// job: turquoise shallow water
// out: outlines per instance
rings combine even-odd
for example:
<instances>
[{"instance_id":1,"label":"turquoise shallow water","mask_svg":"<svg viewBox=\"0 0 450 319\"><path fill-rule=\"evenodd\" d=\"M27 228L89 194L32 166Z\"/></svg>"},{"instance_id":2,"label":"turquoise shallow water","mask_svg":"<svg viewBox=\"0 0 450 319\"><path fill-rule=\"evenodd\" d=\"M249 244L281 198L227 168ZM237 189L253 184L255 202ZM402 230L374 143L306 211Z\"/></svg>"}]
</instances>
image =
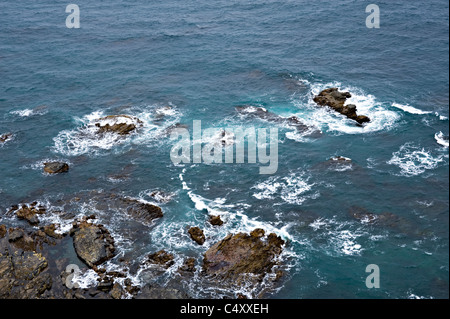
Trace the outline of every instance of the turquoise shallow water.
<instances>
[{"instance_id":1,"label":"turquoise shallow water","mask_svg":"<svg viewBox=\"0 0 450 319\"><path fill-rule=\"evenodd\" d=\"M166 216L150 227L132 226L110 207L95 211L119 239L120 253L135 258L162 248L199 259L207 247L194 246L184 231L190 225L202 226L213 243L230 232L249 231L258 226L277 233L289 242L282 260L287 266L285 279L266 297L279 298L448 298L448 222L449 200L448 149L441 137L449 135L448 2L437 0L422 2L380 1L381 29L366 29L366 3L359 1L324 2L288 1L110 1L104 4L78 0L81 13L81 29L67 29L64 1L41 1L1 2L0 8L0 134L11 132L15 137L0 147L0 213L12 205L36 200L79 214L89 214L97 197L89 195L92 190L126 195L152 201L151 192L157 190L173 194L171 201L160 204ZM170 126L179 122L192 128L193 120L202 120L202 127L275 127L279 129L279 168L273 176L259 175L259 164L173 165L169 156L173 142L161 135ZM140 117L145 123L144 131L123 141L96 140L83 135L83 127L97 116L124 113ZM311 96L332 85L351 92L360 112L374 120L363 129L339 116L315 107ZM294 116L322 131L321 137L305 137L288 127L238 114L234 107L246 104L259 106L281 116ZM355 205L375 214L393 213L397 222L382 227L356 221L349 213ZM210 288L210 283L197 279L183 287L196 297L217 297L235 292ZM42 173L41 164L48 160L65 160L72 166L68 175L48 176ZM380 265L381 289L367 289L365 267L370 264ZM204 225L208 215L219 211L227 221L220 231ZM328 158L341 155L352 159L350 168L327 165ZM64 202L79 195L92 205ZM14 220L1 216L1 223L14 224Z\"/></svg>"}]
</instances>

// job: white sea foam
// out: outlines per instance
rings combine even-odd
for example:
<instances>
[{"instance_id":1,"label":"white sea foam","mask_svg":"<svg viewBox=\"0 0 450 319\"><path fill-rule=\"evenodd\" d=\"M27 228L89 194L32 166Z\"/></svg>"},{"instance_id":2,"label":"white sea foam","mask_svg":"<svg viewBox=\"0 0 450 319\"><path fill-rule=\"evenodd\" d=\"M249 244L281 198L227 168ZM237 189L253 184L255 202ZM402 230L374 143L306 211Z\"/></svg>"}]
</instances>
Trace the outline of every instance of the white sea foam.
<instances>
[{"instance_id":1,"label":"white sea foam","mask_svg":"<svg viewBox=\"0 0 450 319\"><path fill-rule=\"evenodd\" d=\"M29 109L25 109L23 110L18 110L10 112L11 114L15 114L21 117L28 117L32 115L33 114L33 110Z\"/></svg>"},{"instance_id":2,"label":"white sea foam","mask_svg":"<svg viewBox=\"0 0 450 319\"><path fill-rule=\"evenodd\" d=\"M401 170L400 175L406 176L408 177L418 175L423 173L427 170L431 170L436 168L439 163L445 162L446 159L448 159L448 154L440 154L433 156L429 150L428 152L425 148L421 148L411 143L406 143L400 147L399 151L392 153L393 157L386 163L398 166Z\"/></svg>"},{"instance_id":3,"label":"white sea foam","mask_svg":"<svg viewBox=\"0 0 450 319\"><path fill-rule=\"evenodd\" d=\"M336 254L341 255L359 255L364 250L361 244L358 243L358 238L365 234L363 231L357 229L355 230L351 229L351 225L347 223L338 221L334 218L331 219L319 218L309 225L317 234L318 239L327 241L325 252L332 255Z\"/></svg>"},{"instance_id":4,"label":"white sea foam","mask_svg":"<svg viewBox=\"0 0 450 319\"><path fill-rule=\"evenodd\" d=\"M443 146L448 148L449 146L449 137L444 135L441 130L440 132L435 134L435 139L437 142L439 144Z\"/></svg>"},{"instance_id":5,"label":"white sea foam","mask_svg":"<svg viewBox=\"0 0 450 319\"><path fill-rule=\"evenodd\" d=\"M311 84L307 103L297 100L293 100L294 105L296 105L299 110L296 115L308 125L317 127L323 131L330 131L348 134L354 134L369 133L393 128L400 118L399 114L389 109L375 98L375 96L368 94L359 88L345 85L339 82L330 82L328 83L319 83ZM366 115L372 120L362 126L358 126L356 122L326 107L318 107L313 98L323 90L330 87L338 87L340 91L347 91L351 93L352 97L346 100L346 104L356 104L358 115Z\"/></svg>"},{"instance_id":6,"label":"white sea foam","mask_svg":"<svg viewBox=\"0 0 450 319\"><path fill-rule=\"evenodd\" d=\"M406 105L397 103L393 102L395 103L392 103L392 106L402 110L408 113L415 114L423 115L424 114L430 114L433 112L429 111L424 111L416 108L407 104Z\"/></svg>"},{"instance_id":7,"label":"white sea foam","mask_svg":"<svg viewBox=\"0 0 450 319\"><path fill-rule=\"evenodd\" d=\"M310 194L310 192L315 183L308 183L310 178L304 172L298 172L294 173L291 173L287 176L283 177L277 176L273 176L264 181L253 186L252 189L255 189L260 192L255 192L252 196L258 199L275 199L279 196L285 203L301 205L306 199L314 199L318 197L319 193Z\"/></svg>"},{"instance_id":8,"label":"white sea foam","mask_svg":"<svg viewBox=\"0 0 450 319\"><path fill-rule=\"evenodd\" d=\"M10 114L19 116L24 118L36 115L42 115L47 113L47 108L45 107L38 107L34 109L28 109L28 108L20 110L11 111Z\"/></svg>"},{"instance_id":9,"label":"white sea foam","mask_svg":"<svg viewBox=\"0 0 450 319\"><path fill-rule=\"evenodd\" d=\"M99 276L94 270L90 269L83 269L85 270L81 270L78 272L74 272L71 282L74 286L75 285L77 284L79 288L83 289L87 289L92 287L96 287L98 283Z\"/></svg>"},{"instance_id":10,"label":"white sea foam","mask_svg":"<svg viewBox=\"0 0 450 319\"><path fill-rule=\"evenodd\" d=\"M54 139L54 151L58 153L70 156L75 156L83 154L94 154L92 155L109 154L101 151L110 150L118 145L129 144L144 144L161 141L160 137L166 133L168 128L178 122L180 115L175 108L164 110L147 107L131 108L129 112L130 117L126 116L119 116L115 118L106 118L104 111L96 111L79 118L75 117L74 119L79 128L68 130L63 130ZM134 131L126 136L119 135L112 132L106 132L98 135L98 128L96 124L104 125L108 124L113 125L117 123L135 124L139 132ZM155 114L164 115L163 120L155 124ZM138 123L137 119L141 120Z\"/></svg>"}]
</instances>

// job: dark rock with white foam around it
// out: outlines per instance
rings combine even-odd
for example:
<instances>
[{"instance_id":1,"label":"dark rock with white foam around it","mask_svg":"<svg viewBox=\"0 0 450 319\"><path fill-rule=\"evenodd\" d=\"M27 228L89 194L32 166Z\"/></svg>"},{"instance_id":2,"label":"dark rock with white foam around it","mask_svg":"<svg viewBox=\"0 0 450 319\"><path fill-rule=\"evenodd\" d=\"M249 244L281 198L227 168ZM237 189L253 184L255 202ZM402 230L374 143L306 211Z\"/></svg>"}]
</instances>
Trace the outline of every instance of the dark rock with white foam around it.
<instances>
[{"instance_id":1,"label":"dark rock with white foam around it","mask_svg":"<svg viewBox=\"0 0 450 319\"><path fill-rule=\"evenodd\" d=\"M134 131L139 127L142 126L142 121L138 118L127 115L110 115L103 118L98 119L97 123L95 123L95 126L98 127L98 133L112 132L121 135L127 135Z\"/></svg>"},{"instance_id":2,"label":"dark rock with white foam around it","mask_svg":"<svg viewBox=\"0 0 450 319\"><path fill-rule=\"evenodd\" d=\"M0 144L6 143L7 141L11 139L13 135L10 133L7 133L0 135Z\"/></svg>"},{"instance_id":3,"label":"dark rock with white foam around it","mask_svg":"<svg viewBox=\"0 0 450 319\"><path fill-rule=\"evenodd\" d=\"M280 237L273 233L266 236L264 230L260 229L256 229L249 234L239 233L234 235L230 234L220 241L209 248L204 257L203 264L203 268L206 274L218 276L225 279L238 280L242 278L241 275L251 274L262 279L266 274L271 272L273 267L278 264L277 257L282 253L284 242Z\"/></svg>"},{"instance_id":4,"label":"dark rock with white foam around it","mask_svg":"<svg viewBox=\"0 0 450 319\"><path fill-rule=\"evenodd\" d=\"M206 239L203 231L198 227L191 227L188 231L192 240L194 240L197 244L202 245L204 244L205 240Z\"/></svg>"},{"instance_id":5,"label":"dark rock with white foam around it","mask_svg":"<svg viewBox=\"0 0 450 319\"><path fill-rule=\"evenodd\" d=\"M351 119L354 120L360 124L370 122L370 118L364 115L357 115L357 109L356 105L352 104L345 105L346 100L352 96L349 92L341 92L336 88L329 88L322 91L313 99L318 105L323 106L327 106L339 113L346 116Z\"/></svg>"},{"instance_id":6,"label":"dark rock with white foam around it","mask_svg":"<svg viewBox=\"0 0 450 319\"><path fill-rule=\"evenodd\" d=\"M64 173L69 171L69 166L67 163L59 162L46 162L48 163L44 163L44 171L49 174L55 174Z\"/></svg>"}]
</instances>

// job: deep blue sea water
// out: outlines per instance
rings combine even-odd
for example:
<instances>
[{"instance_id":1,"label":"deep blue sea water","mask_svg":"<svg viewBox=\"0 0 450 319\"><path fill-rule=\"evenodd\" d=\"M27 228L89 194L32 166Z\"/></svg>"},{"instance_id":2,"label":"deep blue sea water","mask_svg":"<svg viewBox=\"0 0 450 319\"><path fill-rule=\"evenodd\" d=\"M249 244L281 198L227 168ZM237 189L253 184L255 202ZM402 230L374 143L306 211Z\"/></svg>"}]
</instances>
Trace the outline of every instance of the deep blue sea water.
<instances>
[{"instance_id":1,"label":"deep blue sea water","mask_svg":"<svg viewBox=\"0 0 450 319\"><path fill-rule=\"evenodd\" d=\"M45 222L61 222L57 211L69 211L75 215L96 214L117 239L119 255L136 259L163 248L180 256L194 256L200 266L205 249L230 233L247 232L259 227L282 236L287 242L282 258L286 276L263 296L272 298L448 298L449 280L449 120L449 1L379 1L381 28L367 29L365 8L371 1L304 1L300 0L182 1L93 1L77 0L81 14L81 29L66 28L65 1L1 1L0 6L0 134L11 132L14 138L0 146L0 213L6 212L11 205L39 201L55 211ZM169 153L174 143L163 132L178 122L192 128L193 120L202 120L202 127L279 128L279 167L274 175L259 175L259 164L172 164ZM151 225L135 225L111 205L99 205L99 194L114 193L153 202L155 189L171 196L170 201L160 203L165 216ZM130 114L144 121L144 129L126 139L95 139L85 129L93 119L112 114ZM364 128L337 114L316 106L311 98L325 88L334 86L350 92L359 112L373 119ZM294 116L322 131L322 136L306 137L287 126L237 114L236 105L256 105L283 117ZM194 298L235 296L237 289L251 297L264 290L260 287L215 287L199 275L181 285ZM357 207L375 214L391 213L395 218L390 225L375 225L354 219L349 212ZM52 176L42 173L42 162L59 159L70 163L70 173ZM379 265L381 288L368 289L365 283L369 263ZM201 247L192 242L185 229L197 225L206 231L207 243ZM138 283L178 280L172 271L158 279L129 274ZM207 224L208 214L220 214L226 223L220 229ZM352 159L351 166L334 166L327 161L335 155ZM0 222L12 225L19 222L1 213Z\"/></svg>"}]
</instances>

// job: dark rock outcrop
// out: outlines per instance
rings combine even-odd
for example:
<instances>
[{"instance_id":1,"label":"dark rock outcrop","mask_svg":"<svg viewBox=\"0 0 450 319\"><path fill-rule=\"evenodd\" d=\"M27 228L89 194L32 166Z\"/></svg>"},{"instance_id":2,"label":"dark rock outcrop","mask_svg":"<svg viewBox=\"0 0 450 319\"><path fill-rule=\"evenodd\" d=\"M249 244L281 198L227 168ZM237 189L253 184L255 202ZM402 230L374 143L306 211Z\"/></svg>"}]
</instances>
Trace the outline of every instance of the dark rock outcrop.
<instances>
[{"instance_id":1,"label":"dark rock outcrop","mask_svg":"<svg viewBox=\"0 0 450 319\"><path fill-rule=\"evenodd\" d=\"M49 258L37 250L42 248L44 243L49 243L52 241L39 230L28 231L21 228L8 228L4 225L0 225L0 299L30 299L43 298L43 295L49 292L55 280L49 273Z\"/></svg>"},{"instance_id":2,"label":"dark rock outcrop","mask_svg":"<svg viewBox=\"0 0 450 319\"><path fill-rule=\"evenodd\" d=\"M59 162L46 162L48 163L44 163L44 167L43 169L46 173L51 174L55 174L64 173L69 171L69 166L67 163Z\"/></svg>"},{"instance_id":3,"label":"dark rock outcrop","mask_svg":"<svg viewBox=\"0 0 450 319\"><path fill-rule=\"evenodd\" d=\"M159 265L165 268L168 268L174 264L174 255L165 251L166 250L160 250L148 256L147 261L148 262Z\"/></svg>"},{"instance_id":4,"label":"dark rock outcrop","mask_svg":"<svg viewBox=\"0 0 450 319\"><path fill-rule=\"evenodd\" d=\"M101 118L96 121L95 125L98 129L97 133L101 134L107 132L111 132L115 133L119 135L127 135L134 131L138 127L142 126L142 121L135 117L127 115L111 115Z\"/></svg>"},{"instance_id":5,"label":"dark rock outcrop","mask_svg":"<svg viewBox=\"0 0 450 319\"><path fill-rule=\"evenodd\" d=\"M313 98L314 102L321 106L327 106L339 113L346 116L351 119L361 124L368 122L371 120L366 116L362 115L357 115L357 109L356 105L352 104L345 105L346 100L352 96L349 92L341 92L336 88L329 88L320 92L318 95Z\"/></svg>"},{"instance_id":6,"label":"dark rock outcrop","mask_svg":"<svg viewBox=\"0 0 450 319\"><path fill-rule=\"evenodd\" d=\"M38 253L27 251L14 251L13 253L7 252L3 254L0 254L0 298L25 299L32 299L39 298L45 291L50 289L52 285L52 277L47 273L42 273L48 266L47 259Z\"/></svg>"},{"instance_id":7,"label":"dark rock outcrop","mask_svg":"<svg viewBox=\"0 0 450 319\"><path fill-rule=\"evenodd\" d=\"M265 234L264 230L260 229L256 229L249 234L239 233L234 235L230 234L220 241L208 249L204 256L203 263L203 269L207 275L214 275L224 279L238 280L241 275L250 274L257 275L262 279L266 273L271 272L272 268L277 264L276 257L280 255L283 248L284 242L280 237L273 233L264 238Z\"/></svg>"},{"instance_id":8,"label":"dark rock outcrop","mask_svg":"<svg viewBox=\"0 0 450 319\"><path fill-rule=\"evenodd\" d=\"M192 240L194 240L197 244L202 245L203 245L206 239L203 231L198 227L191 227L188 231Z\"/></svg>"},{"instance_id":9,"label":"dark rock outcrop","mask_svg":"<svg viewBox=\"0 0 450 319\"><path fill-rule=\"evenodd\" d=\"M119 200L124 204L128 205L127 206L126 210L128 214L136 220L142 222L147 223L151 223L155 219L163 217L163 213L160 207L147 203L142 202L138 200L129 198L120 198Z\"/></svg>"},{"instance_id":10,"label":"dark rock outcrop","mask_svg":"<svg viewBox=\"0 0 450 319\"><path fill-rule=\"evenodd\" d=\"M222 221L220 216L219 215L217 216L210 216L210 217L209 221L211 225L215 226L219 226L223 225L224 222Z\"/></svg>"},{"instance_id":11,"label":"dark rock outcrop","mask_svg":"<svg viewBox=\"0 0 450 319\"><path fill-rule=\"evenodd\" d=\"M114 240L107 229L102 225L91 224L86 221L82 221L74 225L74 229L71 231L73 235L73 243L75 251L80 259L86 263L90 268L99 265L113 257L115 252Z\"/></svg>"},{"instance_id":12,"label":"dark rock outcrop","mask_svg":"<svg viewBox=\"0 0 450 319\"><path fill-rule=\"evenodd\" d=\"M39 220L38 215L44 214L47 210L45 208L41 206L37 206L37 203L33 203L29 205L24 204L14 212L19 219L23 219L29 222L30 224L35 225L39 223Z\"/></svg>"}]
</instances>

